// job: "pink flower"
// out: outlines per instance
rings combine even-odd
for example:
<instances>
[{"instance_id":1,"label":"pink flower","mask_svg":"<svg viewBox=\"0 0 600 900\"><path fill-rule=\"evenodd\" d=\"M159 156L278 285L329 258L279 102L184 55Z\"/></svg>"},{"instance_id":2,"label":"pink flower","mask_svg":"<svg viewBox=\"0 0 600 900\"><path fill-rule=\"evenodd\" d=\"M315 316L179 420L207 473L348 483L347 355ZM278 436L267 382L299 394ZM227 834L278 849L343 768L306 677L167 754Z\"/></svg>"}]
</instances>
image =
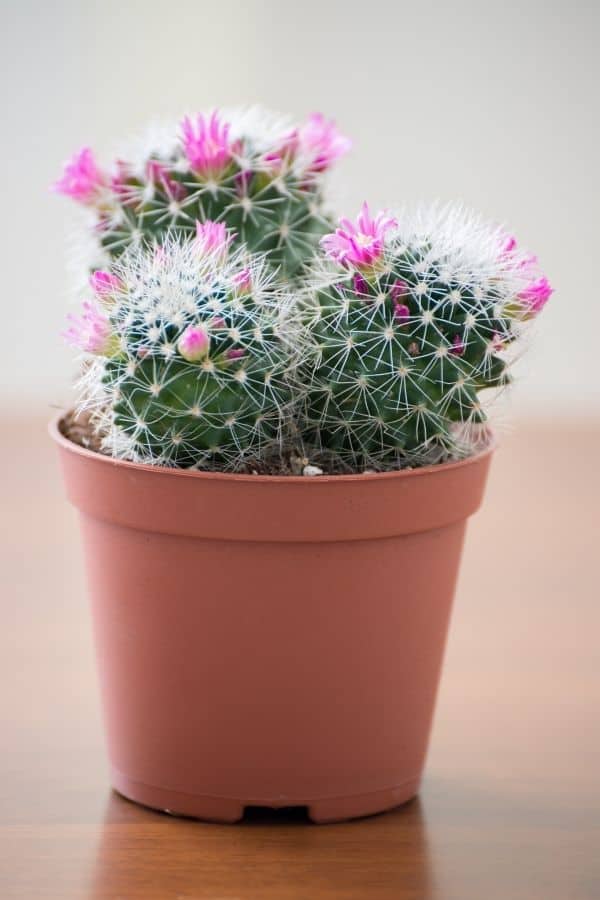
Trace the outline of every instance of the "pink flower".
<instances>
[{"instance_id":1,"label":"pink flower","mask_svg":"<svg viewBox=\"0 0 600 900\"><path fill-rule=\"evenodd\" d=\"M187 191L184 185L172 177L167 166L163 163L156 160L149 160L146 167L147 177L152 184L156 185L172 200L178 202L184 199L187 195Z\"/></svg>"},{"instance_id":2,"label":"pink flower","mask_svg":"<svg viewBox=\"0 0 600 900\"><path fill-rule=\"evenodd\" d=\"M339 132L333 120L327 121L321 113L313 113L302 126L287 133L282 139L280 144L265 155L264 159L271 166L280 169L288 165L296 158L300 159L308 172L317 173L323 172L350 149L351 141Z\"/></svg>"},{"instance_id":3,"label":"pink flower","mask_svg":"<svg viewBox=\"0 0 600 900\"><path fill-rule=\"evenodd\" d=\"M394 319L400 323L400 324L404 324L410 316L410 311L408 306L404 304L398 303L394 303Z\"/></svg>"},{"instance_id":4,"label":"pink flower","mask_svg":"<svg viewBox=\"0 0 600 900\"><path fill-rule=\"evenodd\" d=\"M452 342L452 346L449 351L452 354L461 356L464 354L466 347L463 341L459 335L455 335Z\"/></svg>"},{"instance_id":5,"label":"pink flower","mask_svg":"<svg viewBox=\"0 0 600 900\"><path fill-rule=\"evenodd\" d=\"M233 234L228 234L226 225L208 220L203 223L196 221L196 234L195 245L201 254L208 255L210 254L222 259L226 256L229 246L234 236Z\"/></svg>"},{"instance_id":6,"label":"pink flower","mask_svg":"<svg viewBox=\"0 0 600 900\"><path fill-rule=\"evenodd\" d=\"M517 247L517 243L516 239L513 235L505 234L503 240L501 247L501 255L507 255L513 253Z\"/></svg>"},{"instance_id":7,"label":"pink flower","mask_svg":"<svg viewBox=\"0 0 600 900\"><path fill-rule=\"evenodd\" d=\"M375 219L371 218L367 203L365 202L357 219L356 224L345 218L340 219L339 226L333 234L325 235L321 240L321 245L329 256L341 264L349 267L370 268L380 260L383 254L385 237L386 233L397 225L396 220L383 212L379 213Z\"/></svg>"},{"instance_id":8,"label":"pink flower","mask_svg":"<svg viewBox=\"0 0 600 900\"><path fill-rule=\"evenodd\" d=\"M272 167L279 170L290 164L297 154L299 147L299 136L298 129L294 129L286 134L282 139L279 145L264 155L264 161Z\"/></svg>"},{"instance_id":9,"label":"pink flower","mask_svg":"<svg viewBox=\"0 0 600 900\"><path fill-rule=\"evenodd\" d=\"M299 155L309 160L307 168L313 172L321 172L327 169L339 158L349 151L351 144L350 140L339 132L333 120L327 121L321 113L312 113L306 123L301 126L297 133L297 146Z\"/></svg>"},{"instance_id":10,"label":"pink flower","mask_svg":"<svg viewBox=\"0 0 600 900\"><path fill-rule=\"evenodd\" d=\"M360 274L356 273L353 278L353 286L354 292L358 295L365 296L369 294L369 287L368 283L364 277Z\"/></svg>"},{"instance_id":11,"label":"pink flower","mask_svg":"<svg viewBox=\"0 0 600 900\"><path fill-rule=\"evenodd\" d=\"M111 176L110 183L111 189L123 205L134 205L139 202L140 194L140 182L135 178L130 164L122 160L116 159L114 165L114 171Z\"/></svg>"},{"instance_id":12,"label":"pink flower","mask_svg":"<svg viewBox=\"0 0 600 900\"><path fill-rule=\"evenodd\" d=\"M80 315L70 314L66 317L69 325L63 336L68 343L86 352L100 355L109 354L113 338L110 321L103 311L93 301L84 301Z\"/></svg>"},{"instance_id":13,"label":"pink flower","mask_svg":"<svg viewBox=\"0 0 600 900\"><path fill-rule=\"evenodd\" d=\"M409 291L409 287L407 283L401 279L397 279L390 287L390 294L393 301L398 301L400 297L406 295Z\"/></svg>"},{"instance_id":14,"label":"pink flower","mask_svg":"<svg viewBox=\"0 0 600 900\"><path fill-rule=\"evenodd\" d=\"M177 348L181 356L189 362L197 362L203 359L208 355L210 347L210 338L207 329L200 325L190 325L185 330L178 341Z\"/></svg>"},{"instance_id":15,"label":"pink flower","mask_svg":"<svg viewBox=\"0 0 600 900\"><path fill-rule=\"evenodd\" d=\"M529 315L535 315L541 311L553 292L553 289L545 276L542 276L530 282L528 286L518 294L518 299L524 304Z\"/></svg>"},{"instance_id":16,"label":"pink flower","mask_svg":"<svg viewBox=\"0 0 600 900\"><path fill-rule=\"evenodd\" d=\"M239 142L233 143L229 139L230 124L221 122L215 110L209 119L202 115L197 116L195 123L187 116L183 121L182 126L184 151L192 169L195 173L207 178L218 178L228 167L235 153L239 151Z\"/></svg>"},{"instance_id":17,"label":"pink flower","mask_svg":"<svg viewBox=\"0 0 600 900\"><path fill-rule=\"evenodd\" d=\"M245 350L241 348L233 348L226 351L226 356L227 360L232 361L243 358L245 355Z\"/></svg>"},{"instance_id":18,"label":"pink flower","mask_svg":"<svg viewBox=\"0 0 600 900\"><path fill-rule=\"evenodd\" d=\"M531 254L519 254L517 242L513 236L507 236L501 248L501 256L505 258L509 267L518 272L527 282L525 287L516 295L523 309L526 318L530 318L538 314L543 308L554 291L547 278L539 272L537 257Z\"/></svg>"},{"instance_id":19,"label":"pink flower","mask_svg":"<svg viewBox=\"0 0 600 900\"><path fill-rule=\"evenodd\" d=\"M252 286L252 276L249 268L244 268L234 275L233 279L236 289L239 293L245 293L250 291Z\"/></svg>"},{"instance_id":20,"label":"pink flower","mask_svg":"<svg viewBox=\"0 0 600 900\"><path fill-rule=\"evenodd\" d=\"M80 203L87 204L93 203L107 183L106 177L97 166L93 152L89 147L84 147L73 156L65 165L62 177L52 185L52 189L57 192L71 197Z\"/></svg>"},{"instance_id":21,"label":"pink flower","mask_svg":"<svg viewBox=\"0 0 600 900\"><path fill-rule=\"evenodd\" d=\"M119 278L113 274L105 271L97 270L90 275L89 282L91 287L95 295L100 299L108 298L118 291L121 287L121 282Z\"/></svg>"}]
</instances>

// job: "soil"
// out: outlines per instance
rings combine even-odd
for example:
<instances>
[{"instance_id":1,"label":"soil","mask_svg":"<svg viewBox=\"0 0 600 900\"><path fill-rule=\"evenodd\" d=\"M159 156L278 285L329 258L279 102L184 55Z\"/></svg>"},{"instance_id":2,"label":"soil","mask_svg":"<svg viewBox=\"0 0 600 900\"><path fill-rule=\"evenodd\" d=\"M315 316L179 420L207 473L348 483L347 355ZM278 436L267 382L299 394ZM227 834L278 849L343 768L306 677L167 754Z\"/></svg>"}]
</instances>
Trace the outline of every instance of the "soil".
<instances>
[{"instance_id":1,"label":"soil","mask_svg":"<svg viewBox=\"0 0 600 900\"><path fill-rule=\"evenodd\" d=\"M352 474L352 470L343 467L330 459L326 460L316 456L306 457L302 455L297 451L292 451L284 455L279 454L259 462L255 461L246 469L241 471L245 474L259 475L293 476L304 475L308 477L316 477L320 474ZM63 417L60 428L63 435L74 443L85 448L103 455L108 455L102 448L102 435L95 430L88 414L69 411ZM365 474L374 471L365 469Z\"/></svg>"}]
</instances>

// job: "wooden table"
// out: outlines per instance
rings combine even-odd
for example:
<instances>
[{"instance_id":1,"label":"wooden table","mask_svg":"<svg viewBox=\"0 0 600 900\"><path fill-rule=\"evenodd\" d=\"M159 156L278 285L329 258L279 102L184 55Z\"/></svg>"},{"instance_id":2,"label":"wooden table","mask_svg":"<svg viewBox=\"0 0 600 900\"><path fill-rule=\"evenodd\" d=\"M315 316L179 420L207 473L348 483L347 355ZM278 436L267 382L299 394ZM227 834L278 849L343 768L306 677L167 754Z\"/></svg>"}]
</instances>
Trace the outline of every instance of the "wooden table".
<instances>
[{"instance_id":1,"label":"wooden table","mask_svg":"<svg viewBox=\"0 0 600 900\"><path fill-rule=\"evenodd\" d=\"M589 900L600 897L600 832L599 519L600 427L520 429L517 435L505 438L494 465L485 508L472 522L459 586L424 787L419 800L390 813L340 825L314 826L294 814L256 813L241 825L227 826L180 820L139 808L111 792L108 786L75 513L64 503L55 461L41 423L9 423L2 428L2 622L0 846L0 900L267 900L388 900Z\"/></svg>"}]
</instances>

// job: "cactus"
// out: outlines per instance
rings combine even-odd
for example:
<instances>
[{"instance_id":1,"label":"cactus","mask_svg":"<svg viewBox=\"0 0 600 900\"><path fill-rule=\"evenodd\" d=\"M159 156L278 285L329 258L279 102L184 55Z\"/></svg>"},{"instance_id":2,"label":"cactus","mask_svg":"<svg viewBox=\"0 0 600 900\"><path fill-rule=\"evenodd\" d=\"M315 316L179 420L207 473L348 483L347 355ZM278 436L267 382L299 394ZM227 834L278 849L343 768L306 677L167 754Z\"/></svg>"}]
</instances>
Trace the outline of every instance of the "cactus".
<instances>
[{"instance_id":1,"label":"cactus","mask_svg":"<svg viewBox=\"0 0 600 900\"><path fill-rule=\"evenodd\" d=\"M313 256L320 237L332 227L324 211L323 175L333 162L349 149L349 141L319 114L313 114L304 125L290 129L266 113L252 110L224 116L217 112L184 119L179 130L173 129L146 149L136 161L119 159L112 173L105 173L98 165L90 148L84 148L67 164L62 178L54 185L54 189L75 199L93 211L93 233L106 259L119 257L131 244L162 243L167 233L192 236L197 222L215 221L223 224L236 233L236 240L251 252L264 253L268 261L284 277L294 277Z\"/></svg>"},{"instance_id":2,"label":"cactus","mask_svg":"<svg viewBox=\"0 0 600 900\"><path fill-rule=\"evenodd\" d=\"M292 341L297 347L299 339L285 336L292 323L287 297L273 283L273 275L263 257L248 254L244 247L229 251L233 238L220 223L199 223L197 238L186 241L168 234L161 247L129 248L108 272L95 272L91 279L94 299L85 303L82 316L71 316L66 338L89 356L80 385L80 410L90 410L106 451L121 458L161 465L204 468L240 469L278 448L291 397L287 379L293 363Z\"/></svg>"},{"instance_id":3,"label":"cactus","mask_svg":"<svg viewBox=\"0 0 600 900\"><path fill-rule=\"evenodd\" d=\"M481 391L506 385L510 379L511 350L522 330L523 322L539 312L552 291L546 279L537 274L535 258L518 252L514 239L460 209L429 210L413 216L390 217L382 213L373 220L365 203L356 224L343 218L337 231L321 240L326 256L315 267L305 303L306 323L315 344L312 359L298 371L305 396L302 429L307 447L333 457L352 469L368 467L382 469L439 462L469 454L485 431L486 413Z\"/></svg>"}]
</instances>

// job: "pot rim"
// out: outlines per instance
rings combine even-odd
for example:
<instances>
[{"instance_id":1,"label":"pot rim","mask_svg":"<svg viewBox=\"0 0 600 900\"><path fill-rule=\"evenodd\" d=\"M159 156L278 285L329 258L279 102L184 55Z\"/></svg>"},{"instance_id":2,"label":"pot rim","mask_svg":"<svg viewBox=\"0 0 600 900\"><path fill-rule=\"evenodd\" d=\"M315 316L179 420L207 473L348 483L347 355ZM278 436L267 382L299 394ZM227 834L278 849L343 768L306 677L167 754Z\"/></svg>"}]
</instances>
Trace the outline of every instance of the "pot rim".
<instances>
[{"instance_id":1,"label":"pot rim","mask_svg":"<svg viewBox=\"0 0 600 900\"><path fill-rule=\"evenodd\" d=\"M253 475L242 473L194 470L138 463L104 455L77 444L64 435L60 427L65 417L66 412L60 412L52 418L48 425L48 433L57 444L67 451L105 465L121 467L128 470L195 479L233 483L255 484L296 484L311 485L352 484L370 482L378 482L430 475L466 467L489 456L497 449L498 443L495 432L489 428L489 441L483 449L462 459L433 465L382 472L342 474L325 474L313 477L290 475Z\"/></svg>"}]
</instances>

